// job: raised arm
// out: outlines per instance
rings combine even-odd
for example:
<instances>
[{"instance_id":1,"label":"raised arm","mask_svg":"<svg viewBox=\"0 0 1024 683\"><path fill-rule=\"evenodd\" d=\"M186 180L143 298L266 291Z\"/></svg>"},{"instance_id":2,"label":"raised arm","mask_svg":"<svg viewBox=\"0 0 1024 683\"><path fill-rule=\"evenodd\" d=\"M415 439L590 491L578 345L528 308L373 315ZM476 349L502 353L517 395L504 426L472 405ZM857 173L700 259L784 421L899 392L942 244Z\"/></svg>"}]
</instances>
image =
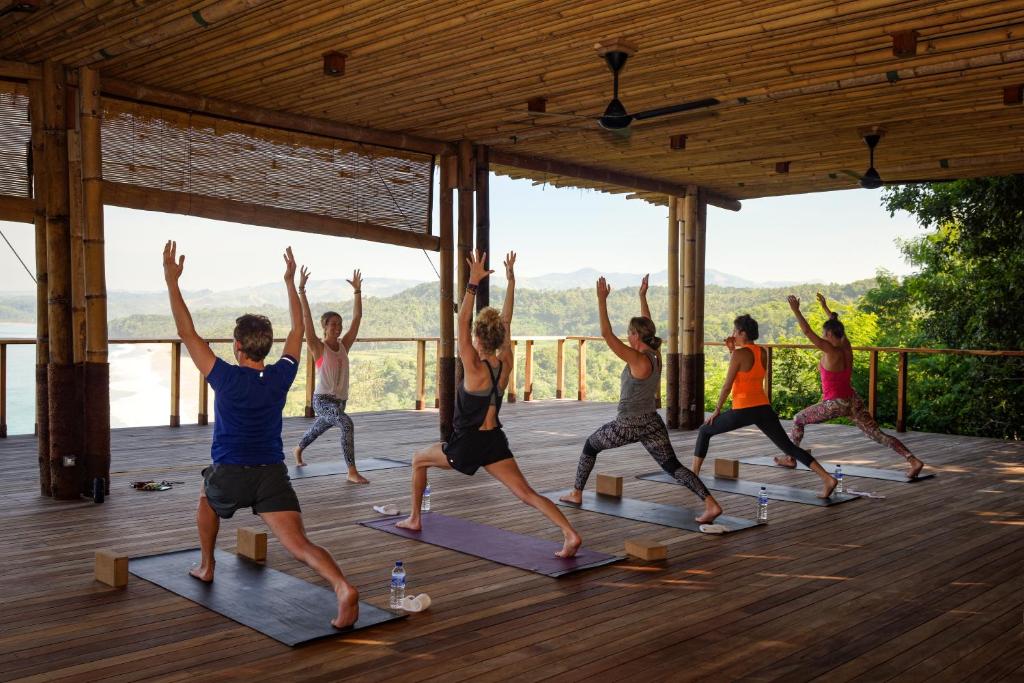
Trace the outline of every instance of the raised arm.
<instances>
[{"instance_id":1,"label":"raised arm","mask_svg":"<svg viewBox=\"0 0 1024 683\"><path fill-rule=\"evenodd\" d=\"M742 358L741 353L736 352L734 339L730 337L725 340L727 347L731 354L730 362L725 379L723 383L715 409L709 417L705 420L705 424L710 425L719 415L725 402L730 394L736 376L739 370ZM740 349L745 353L751 353L748 349Z\"/></svg>"},{"instance_id":2,"label":"raised arm","mask_svg":"<svg viewBox=\"0 0 1024 683\"><path fill-rule=\"evenodd\" d=\"M796 318L801 330L811 343L824 352L831 353L837 350L835 346L815 333L802 314L800 307L800 299L793 295L788 295L787 300Z\"/></svg>"},{"instance_id":3,"label":"raised arm","mask_svg":"<svg viewBox=\"0 0 1024 683\"><path fill-rule=\"evenodd\" d=\"M288 355L298 360L300 355L304 331L303 312L298 293L295 286L294 277L296 270L296 263L290 247L288 247L284 255L284 259L286 266L284 277L289 301L289 310L291 322L291 328L285 342L283 354Z\"/></svg>"},{"instance_id":4,"label":"raised arm","mask_svg":"<svg viewBox=\"0 0 1024 683\"><path fill-rule=\"evenodd\" d=\"M827 304L826 297L822 293L818 292L816 295L816 299L826 316L826 317L831 318L833 314L832 313Z\"/></svg>"},{"instance_id":5,"label":"raised arm","mask_svg":"<svg viewBox=\"0 0 1024 683\"><path fill-rule=\"evenodd\" d=\"M347 350L351 348L357 338L362 316L362 311L361 288L362 282L360 269L356 269L353 273L353 279L347 280L354 290L354 295L353 312L348 331L343 336L341 342Z\"/></svg>"},{"instance_id":6,"label":"raised arm","mask_svg":"<svg viewBox=\"0 0 1024 683\"><path fill-rule=\"evenodd\" d=\"M647 299L647 295L649 283L649 274L644 274L639 290L639 295L641 311L641 315L653 321Z\"/></svg>"},{"instance_id":7,"label":"raised arm","mask_svg":"<svg viewBox=\"0 0 1024 683\"><path fill-rule=\"evenodd\" d=\"M476 368L480 362L472 341L472 335L471 326L477 289L480 282L494 272L485 268L486 253L482 254L474 250L467 260L470 268L468 285L458 312L458 335L459 355L465 368L470 366Z\"/></svg>"},{"instance_id":8,"label":"raised arm","mask_svg":"<svg viewBox=\"0 0 1024 683\"><path fill-rule=\"evenodd\" d=\"M604 340L615 354L629 365L631 374L638 379L644 379L649 376L653 370L651 363L643 354L624 343L614 333L609 317L607 307L607 299L612 289L603 276L597 282L597 293L601 334Z\"/></svg>"},{"instance_id":9,"label":"raised arm","mask_svg":"<svg viewBox=\"0 0 1024 683\"><path fill-rule=\"evenodd\" d=\"M511 358L513 351L511 325L514 309L515 287L515 280L514 267L517 256L516 252L510 250L505 257L504 264L506 275L506 290L502 310L502 318L505 329L505 339L502 347L499 351L499 358L511 366Z\"/></svg>"},{"instance_id":10,"label":"raised arm","mask_svg":"<svg viewBox=\"0 0 1024 683\"><path fill-rule=\"evenodd\" d=\"M300 278L298 290L299 294L304 323L306 341L310 351L315 359L319 359L323 354L323 343L316 334L316 330L308 300L306 294L306 285L311 273L304 265L300 272Z\"/></svg>"},{"instance_id":11,"label":"raised arm","mask_svg":"<svg viewBox=\"0 0 1024 683\"><path fill-rule=\"evenodd\" d=\"M180 290L179 280L182 273L185 259L185 255L177 256L175 241L167 241L163 253L163 268L169 296L171 310L176 326L177 334L184 344L193 362L204 377L210 373L216 361L216 357L205 340L200 337L195 329L194 323Z\"/></svg>"}]
</instances>

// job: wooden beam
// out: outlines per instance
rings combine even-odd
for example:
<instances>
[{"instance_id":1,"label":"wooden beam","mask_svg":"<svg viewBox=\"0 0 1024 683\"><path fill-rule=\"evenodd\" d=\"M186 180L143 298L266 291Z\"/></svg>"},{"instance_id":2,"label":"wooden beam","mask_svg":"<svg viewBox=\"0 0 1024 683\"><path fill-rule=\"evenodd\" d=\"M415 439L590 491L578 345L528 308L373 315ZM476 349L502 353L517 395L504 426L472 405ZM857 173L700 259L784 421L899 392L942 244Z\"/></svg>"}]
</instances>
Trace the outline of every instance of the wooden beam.
<instances>
[{"instance_id":1,"label":"wooden beam","mask_svg":"<svg viewBox=\"0 0 1024 683\"><path fill-rule=\"evenodd\" d=\"M247 123L399 149L435 155L454 151L454 147L446 142L406 134L361 127L334 121L262 108L221 99L172 91L114 78L103 78L102 91L104 95L186 111L200 113Z\"/></svg>"},{"instance_id":2,"label":"wooden beam","mask_svg":"<svg viewBox=\"0 0 1024 683\"><path fill-rule=\"evenodd\" d=\"M682 196L685 195L687 186L617 171L500 150L491 149L489 157L492 164L582 179L594 182L606 183L645 192ZM723 209L739 211L741 207L740 201L712 192L708 192L708 202Z\"/></svg>"},{"instance_id":3,"label":"wooden beam","mask_svg":"<svg viewBox=\"0 0 1024 683\"><path fill-rule=\"evenodd\" d=\"M35 219L35 201L29 197L22 197L7 195L0 195L0 220L15 222L33 223Z\"/></svg>"},{"instance_id":4,"label":"wooden beam","mask_svg":"<svg viewBox=\"0 0 1024 683\"><path fill-rule=\"evenodd\" d=\"M451 434L455 395L455 364L453 280L454 272L454 221L453 190L456 180L456 168L450 157L442 157L440 161L441 172L439 192L440 285L439 307L440 339L439 343L437 388L438 392L440 431L441 441L446 441Z\"/></svg>"},{"instance_id":5,"label":"wooden beam","mask_svg":"<svg viewBox=\"0 0 1024 683\"><path fill-rule=\"evenodd\" d=\"M488 261L494 263L494 257L490 253L489 171L488 147L484 146L477 146L475 150L475 165L476 177L475 182L476 204L476 229L475 242L476 248L489 254ZM479 285L476 298L476 306L478 311L490 305L489 290L490 278L485 278Z\"/></svg>"},{"instance_id":6,"label":"wooden beam","mask_svg":"<svg viewBox=\"0 0 1024 683\"><path fill-rule=\"evenodd\" d=\"M42 70L39 65L7 60L0 60L0 78L24 80L40 80L42 77Z\"/></svg>"},{"instance_id":7,"label":"wooden beam","mask_svg":"<svg viewBox=\"0 0 1024 683\"><path fill-rule=\"evenodd\" d=\"M326 235L351 238L436 251L440 249L439 237L390 228L369 223L363 223L292 210L261 206L237 201L142 187L103 180L102 189L104 203L108 205L177 214Z\"/></svg>"}]
</instances>

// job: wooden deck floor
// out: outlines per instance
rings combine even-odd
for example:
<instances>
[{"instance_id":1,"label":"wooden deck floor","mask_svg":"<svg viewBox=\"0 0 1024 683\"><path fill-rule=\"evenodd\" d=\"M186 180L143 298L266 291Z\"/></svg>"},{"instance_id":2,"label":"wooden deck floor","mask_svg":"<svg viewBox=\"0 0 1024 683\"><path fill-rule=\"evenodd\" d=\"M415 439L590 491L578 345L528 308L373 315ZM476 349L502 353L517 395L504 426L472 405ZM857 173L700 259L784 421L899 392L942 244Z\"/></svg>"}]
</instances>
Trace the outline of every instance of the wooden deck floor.
<instances>
[{"instance_id":1,"label":"wooden deck floor","mask_svg":"<svg viewBox=\"0 0 1024 683\"><path fill-rule=\"evenodd\" d=\"M670 544L667 563L625 562L555 580L357 526L375 502L398 501L407 508L408 468L371 472L372 485L363 488L330 476L296 481L310 536L332 552L368 601L384 606L390 565L399 558L408 566L410 590L432 595L432 609L393 624L292 649L133 576L125 591L92 582L92 551L101 546L141 555L196 546L192 515L212 427L124 429L114 432L114 492L106 504L52 502L38 496L34 440L23 436L0 441L1 558L0 680L351 680L368 681L607 680L979 680L1024 679L1024 443L914 433L905 442L940 473L936 479L911 485L860 479L854 485L887 496L825 508L771 502L769 526L724 537L710 537L579 511L568 512L591 548L617 553L630 535L652 537ZM502 414L521 468L538 491L570 486L583 439L615 411L612 405L555 401L509 405ZM484 472L472 478L448 471L432 475L434 510L554 540L559 535L538 513L518 503ZM355 414L359 454L403 458L436 436L435 412ZM656 467L640 446L602 453L595 471L626 475L626 496L690 506L696 502L687 490L631 478ZM897 468L895 457L847 426L809 427L807 441L818 457ZM745 430L714 439L710 457L771 454L771 444L756 431ZM815 486L814 475L742 465L745 479ZM271 539L268 565L310 581L319 580ZM128 489L128 481L147 478L185 481L171 491L149 494ZM753 517L755 499L724 494L719 497L729 515ZM222 526L220 547L232 551L236 526L261 523L242 512ZM308 453L309 461L337 456L337 432L329 432ZM672 440L687 463L695 434L676 431ZM285 443L295 442L309 421L286 420Z\"/></svg>"}]
</instances>

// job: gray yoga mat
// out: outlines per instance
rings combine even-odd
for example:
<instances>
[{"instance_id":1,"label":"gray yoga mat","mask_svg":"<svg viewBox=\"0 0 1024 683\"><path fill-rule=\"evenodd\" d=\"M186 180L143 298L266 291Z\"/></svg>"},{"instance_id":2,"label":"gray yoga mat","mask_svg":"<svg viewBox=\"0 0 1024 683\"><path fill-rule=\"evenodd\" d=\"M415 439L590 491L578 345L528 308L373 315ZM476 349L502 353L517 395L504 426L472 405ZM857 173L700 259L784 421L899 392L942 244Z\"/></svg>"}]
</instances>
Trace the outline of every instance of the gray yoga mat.
<instances>
[{"instance_id":1,"label":"gray yoga mat","mask_svg":"<svg viewBox=\"0 0 1024 683\"><path fill-rule=\"evenodd\" d=\"M597 552L582 548L574 558L558 558L553 554L561 548L561 544L454 517L445 516L435 512L422 514L422 530L418 532L398 528L394 525L406 517L400 516L383 518L358 522L362 525L414 540L445 548L551 577L557 577L582 570L610 564L625 558Z\"/></svg>"},{"instance_id":2,"label":"gray yoga mat","mask_svg":"<svg viewBox=\"0 0 1024 683\"><path fill-rule=\"evenodd\" d=\"M762 486L766 488L769 499L824 507L835 505L853 500L859 497L848 493L833 493L831 497L827 499L818 498L815 491L801 488L742 480L737 480L712 477L701 477L705 484L710 490L757 497ZM646 480L680 485L672 476L661 471L636 476L636 478Z\"/></svg>"},{"instance_id":3,"label":"gray yoga mat","mask_svg":"<svg viewBox=\"0 0 1024 683\"><path fill-rule=\"evenodd\" d=\"M828 472L834 472L836 465L842 465L844 475L848 476L911 483L934 477L934 473L927 473L923 472L913 479L908 478L903 471L881 469L840 463L819 461ZM758 457L746 457L738 459L740 463L758 466L770 466L782 469L791 469L777 465L771 456L760 456ZM804 464L797 463L796 469L803 471L810 471Z\"/></svg>"},{"instance_id":4,"label":"gray yoga mat","mask_svg":"<svg viewBox=\"0 0 1024 683\"><path fill-rule=\"evenodd\" d=\"M205 583L188 575L189 568L200 561L199 549L192 549L131 559L129 563L129 572L289 646L294 646L316 639L348 633L389 621L404 618L405 614L393 613L360 601L358 622L345 629L336 629L329 622L337 616L337 602L333 591L307 582L232 553L216 551L216 572L214 582Z\"/></svg>"},{"instance_id":5,"label":"gray yoga mat","mask_svg":"<svg viewBox=\"0 0 1024 683\"><path fill-rule=\"evenodd\" d=\"M332 459L327 461L309 463L301 467L292 464L288 466L289 477L295 479L343 474L348 472L347 464L342 460ZM385 458L374 458L357 459L357 466L360 472L364 472L394 468L409 467L409 463Z\"/></svg>"},{"instance_id":6,"label":"gray yoga mat","mask_svg":"<svg viewBox=\"0 0 1024 683\"><path fill-rule=\"evenodd\" d=\"M699 532L699 524L695 519L702 511L656 503L599 494L587 491L583 492L583 502L579 505L558 501L559 497L568 493L569 489L541 494L564 507L577 508L602 514L684 530ZM722 515L713 522L724 527L730 532L758 526L759 522Z\"/></svg>"}]
</instances>

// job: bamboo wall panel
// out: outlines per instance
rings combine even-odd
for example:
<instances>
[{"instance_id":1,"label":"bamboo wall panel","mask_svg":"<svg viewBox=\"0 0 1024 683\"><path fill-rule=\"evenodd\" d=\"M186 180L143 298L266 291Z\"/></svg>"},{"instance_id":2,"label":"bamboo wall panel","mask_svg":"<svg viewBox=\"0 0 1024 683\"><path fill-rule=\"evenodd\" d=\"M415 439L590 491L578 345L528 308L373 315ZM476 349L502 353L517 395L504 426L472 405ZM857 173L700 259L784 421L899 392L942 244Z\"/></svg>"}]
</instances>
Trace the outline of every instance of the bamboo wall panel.
<instances>
[{"instance_id":1,"label":"bamboo wall panel","mask_svg":"<svg viewBox=\"0 0 1024 683\"><path fill-rule=\"evenodd\" d=\"M432 156L298 133L279 131L203 116L105 98L102 126L103 178L111 182L309 213L425 235L430 233L430 206L433 160Z\"/></svg>"},{"instance_id":2,"label":"bamboo wall panel","mask_svg":"<svg viewBox=\"0 0 1024 683\"><path fill-rule=\"evenodd\" d=\"M29 152L31 137L31 123L29 119L29 97L16 91L12 84L0 82L0 195L28 198L32 196L29 157Z\"/></svg>"}]
</instances>

